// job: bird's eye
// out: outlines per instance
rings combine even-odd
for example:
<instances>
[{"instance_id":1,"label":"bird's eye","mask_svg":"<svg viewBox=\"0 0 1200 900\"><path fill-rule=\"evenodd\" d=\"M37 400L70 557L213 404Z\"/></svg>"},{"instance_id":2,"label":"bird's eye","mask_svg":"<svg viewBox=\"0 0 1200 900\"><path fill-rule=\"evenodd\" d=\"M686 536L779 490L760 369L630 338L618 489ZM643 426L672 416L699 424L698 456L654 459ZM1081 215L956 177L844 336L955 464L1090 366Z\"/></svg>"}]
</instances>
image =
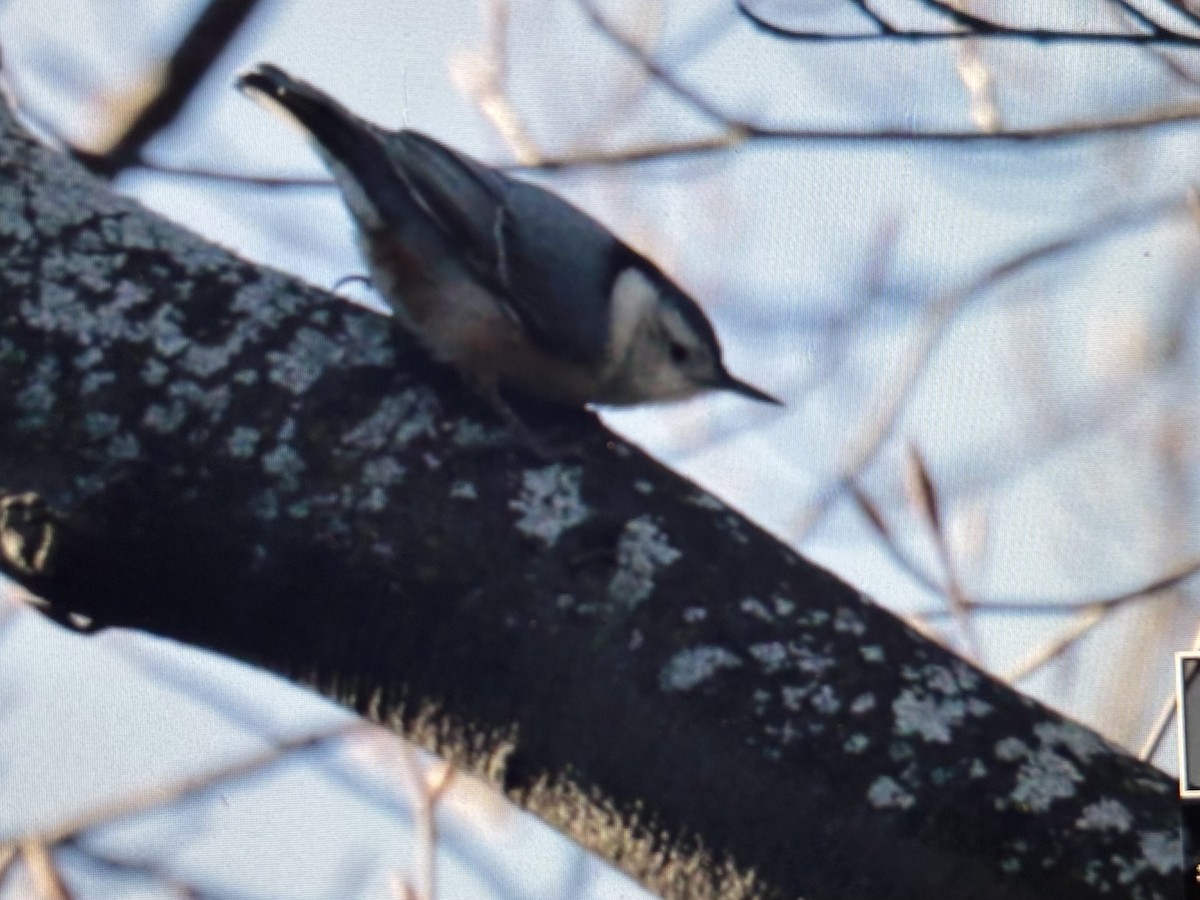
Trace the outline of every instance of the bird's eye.
<instances>
[{"instance_id":1,"label":"bird's eye","mask_svg":"<svg viewBox=\"0 0 1200 900\"><path fill-rule=\"evenodd\" d=\"M681 364L689 358L689 353L687 348L682 344L675 342L670 342L669 351L671 359L675 364Z\"/></svg>"}]
</instances>

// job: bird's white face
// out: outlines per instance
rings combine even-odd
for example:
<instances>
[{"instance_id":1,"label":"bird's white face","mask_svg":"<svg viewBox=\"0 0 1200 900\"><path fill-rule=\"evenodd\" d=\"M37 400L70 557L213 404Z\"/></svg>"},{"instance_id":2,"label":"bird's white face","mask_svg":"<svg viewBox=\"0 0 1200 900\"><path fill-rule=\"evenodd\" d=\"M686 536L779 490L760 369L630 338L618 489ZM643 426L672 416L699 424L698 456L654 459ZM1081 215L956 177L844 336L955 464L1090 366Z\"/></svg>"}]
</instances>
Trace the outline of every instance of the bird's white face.
<instances>
[{"instance_id":1,"label":"bird's white face","mask_svg":"<svg viewBox=\"0 0 1200 900\"><path fill-rule=\"evenodd\" d=\"M687 398L719 382L721 370L716 348L696 331L670 300L664 301L660 293L661 287L639 269L629 267L614 282L612 306L612 357L619 369L614 375L629 403Z\"/></svg>"}]
</instances>

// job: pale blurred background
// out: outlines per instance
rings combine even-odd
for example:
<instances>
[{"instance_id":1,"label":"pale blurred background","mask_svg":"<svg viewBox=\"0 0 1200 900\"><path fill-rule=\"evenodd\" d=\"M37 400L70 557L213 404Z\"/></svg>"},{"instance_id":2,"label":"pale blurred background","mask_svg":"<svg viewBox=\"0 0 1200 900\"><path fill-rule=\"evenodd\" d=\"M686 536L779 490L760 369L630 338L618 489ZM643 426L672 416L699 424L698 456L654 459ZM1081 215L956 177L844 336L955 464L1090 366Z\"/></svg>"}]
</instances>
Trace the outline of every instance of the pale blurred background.
<instances>
[{"instance_id":1,"label":"pale blurred background","mask_svg":"<svg viewBox=\"0 0 1200 900\"><path fill-rule=\"evenodd\" d=\"M686 86L670 91L589 16L583 0L360 0L338 3L261 1L173 121L115 181L118 188L226 247L326 287L361 270L340 198L330 186L256 184L258 178L325 176L302 137L231 88L238 71L269 60L333 93L358 113L390 127L415 127L493 164L528 163L729 137L691 93L735 120L774 128L849 133L742 140L724 150L530 173L598 217L692 291L717 323L732 371L787 401L782 411L720 396L666 408L604 414L611 426L870 596L1015 686L1173 772L1171 652L1196 642L1197 363L1197 124L1105 131L1116 120L1153 120L1200 95L1200 39L1153 47L1085 40L796 39L760 29L729 0L603 2L601 17ZM0 803L0 837L118 794L112 762L149 757L176 774L206 769L178 748L249 746L335 715L328 706L275 679L132 634L75 638L12 606L0 642L0 759L23 802ZM43 136L102 154L160 84L161 67L206 4L139 0L8 0L0 6L0 37L7 88ZM307 849L278 850L281 833L315 840L341 777L307 755L288 776L320 780L299 808L285 785L268 846L285 855L273 887L256 884L252 858L238 876L225 848L183 865L167 852L160 865L182 879L225 878L244 896L328 896L286 862L316 863ZM1123 2L971 4L970 10L1019 29L1146 30ZM332 876L371 886L342 896L388 896L387 877L414 878L413 838L365 825L380 850L330 855ZM842 0L746 3L754 17L792 31L861 36L877 27L862 6ZM500 851L505 864L530 851L545 865L532 876L548 896L635 896L628 881L579 869L561 849ZM1096 127L1091 136L1018 142L865 138L861 132L981 132ZM138 817L147 854L176 842L175 829L216 830L220 815L172 812ZM872 4L874 16L908 29L945 30L956 26L935 1L897 0ZM208 708L213 737L181 739L176 703ZM45 710L86 682L92 714L46 722ZM1191 40L1200 25L1184 8L1144 3L1147 12ZM541 896L498 875L452 896ZM470 879L492 859L442 839L448 861ZM110 870L81 896L135 896L106 883L130 874ZM241 802L266 810L270 785L255 780ZM146 780L147 765L129 765L125 791ZM137 881L151 897L166 884L161 872ZM347 296L372 304L368 290L349 286Z\"/></svg>"}]
</instances>

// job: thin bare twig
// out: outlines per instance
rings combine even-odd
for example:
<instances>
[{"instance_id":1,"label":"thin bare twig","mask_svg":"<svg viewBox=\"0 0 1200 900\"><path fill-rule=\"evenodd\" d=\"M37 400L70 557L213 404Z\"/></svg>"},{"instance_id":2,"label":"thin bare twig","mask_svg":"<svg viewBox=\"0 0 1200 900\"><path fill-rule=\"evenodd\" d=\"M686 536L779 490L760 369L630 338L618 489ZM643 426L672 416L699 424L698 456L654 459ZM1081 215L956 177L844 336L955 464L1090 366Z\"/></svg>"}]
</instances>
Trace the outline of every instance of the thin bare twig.
<instances>
[{"instance_id":1,"label":"thin bare twig","mask_svg":"<svg viewBox=\"0 0 1200 900\"><path fill-rule=\"evenodd\" d=\"M10 843L0 843L0 888L3 888L8 876L14 869L14 864L18 856L18 848L16 844Z\"/></svg>"},{"instance_id":2,"label":"thin bare twig","mask_svg":"<svg viewBox=\"0 0 1200 900\"><path fill-rule=\"evenodd\" d=\"M718 124L738 130L732 118L727 115L703 94L680 81L673 72L644 50L639 43L619 30L600 10L594 0L578 0L580 7L596 29L617 46L659 84L690 107Z\"/></svg>"},{"instance_id":3,"label":"thin bare twig","mask_svg":"<svg viewBox=\"0 0 1200 900\"><path fill-rule=\"evenodd\" d=\"M1121 13L1138 26L1145 29L1147 33L1151 35L1166 36L1172 33L1127 0L1108 0Z\"/></svg>"},{"instance_id":4,"label":"thin bare twig","mask_svg":"<svg viewBox=\"0 0 1200 900\"><path fill-rule=\"evenodd\" d=\"M975 15L962 8L961 4L952 0L918 0L924 5L944 16L955 24L980 34L987 34L1003 27L992 21Z\"/></svg>"},{"instance_id":5,"label":"thin bare twig","mask_svg":"<svg viewBox=\"0 0 1200 900\"><path fill-rule=\"evenodd\" d=\"M22 844L37 843L51 846L70 839L84 831L175 802L219 784L242 778L260 771L291 754L314 748L327 741L347 734L354 729L364 727L361 722L354 721L279 742L265 750L234 763L217 768L210 772L186 777L150 787L83 813L71 817L48 828L22 838Z\"/></svg>"},{"instance_id":6,"label":"thin bare twig","mask_svg":"<svg viewBox=\"0 0 1200 900\"><path fill-rule=\"evenodd\" d=\"M216 60L230 44L250 15L259 4L260 0L210 0L167 62L154 96L145 104L119 137L108 146L94 151L77 150L74 155L83 165L102 177L112 178L138 162L146 145L176 119Z\"/></svg>"},{"instance_id":7,"label":"thin bare twig","mask_svg":"<svg viewBox=\"0 0 1200 900\"><path fill-rule=\"evenodd\" d=\"M896 30L889 21L869 6L866 0L852 0L854 6L868 19L873 23L882 35L894 34Z\"/></svg>"},{"instance_id":8,"label":"thin bare twig","mask_svg":"<svg viewBox=\"0 0 1200 900\"><path fill-rule=\"evenodd\" d=\"M959 42L955 47L957 73L968 94L970 116L976 127L985 132L999 132L1002 128L995 79L984 61L979 40ZM946 5L965 13L965 0L952 0Z\"/></svg>"},{"instance_id":9,"label":"thin bare twig","mask_svg":"<svg viewBox=\"0 0 1200 900\"><path fill-rule=\"evenodd\" d=\"M1186 0L1163 0L1164 3L1172 8L1176 13L1182 17L1192 26L1196 28L1200 28L1200 15L1191 8Z\"/></svg>"},{"instance_id":10,"label":"thin bare twig","mask_svg":"<svg viewBox=\"0 0 1200 900\"><path fill-rule=\"evenodd\" d=\"M1055 44L1103 44L1134 47L1200 47L1200 37L1167 27L1123 0L1112 0L1114 5L1144 31L1121 31L1036 28L1008 25L966 12L960 6L941 0L921 0L924 4L947 18L955 27L947 29L910 29L888 22L890 29L871 32L808 30L772 22L754 10L746 0L736 0L737 11L758 30L780 39L805 43L851 43L896 42L953 43L974 39L992 42L1021 42L1036 45ZM1185 12L1193 25L1200 25L1200 18L1175 6L1177 10Z\"/></svg>"},{"instance_id":11,"label":"thin bare twig","mask_svg":"<svg viewBox=\"0 0 1200 900\"><path fill-rule=\"evenodd\" d=\"M925 462L916 448L911 445L908 450L909 470L913 497L929 525L944 576L944 587L943 594L947 600L949 611L963 640L964 655L982 665L982 647L969 614L973 604L965 592L958 577L957 566L950 549L945 530L945 523L938 494Z\"/></svg>"},{"instance_id":12,"label":"thin bare twig","mask_svg":"<svg viewBox=\"0 0 1200 900\"><path fill-rule=\"evenodd\" d=\"M406 744L403 749L404 764L415 806L414 817L418 833L417 842L419 857L417 867L416 886L410 886L404 896L428 900L437 900L437 829L436 814L438 804L453 782L457 770L451 763L440 760L429 768L425 767L418 752Z\"/></svg>"},{"instance_id":13,"label":"thin bare twig","mask_svg":"<svg viewBox=\"0 0 1200 900\"><path fill-rule=\"evenodd\" d=\"M1147 735L1137 754L1138 759L1149 763L1157 753L1160 746L1175 715L1177 707L1177 698L1173 689L1163 701Z\"/></svg>"},{"instance_id":14,"label":"thin bare twig","mask_svg":"<svg viewBox=\"0 0 1200 900\"><path fill-rule=\"evenodd\" d=\"M1151 600L1179 586L1200 574L1200 558L1196 558L1183 564L1168 574L1160 576L1144 584L1109 595L1069 600L1039 600L1028 598L1013 598L973 599L969 605L970 611L978 613L1016 615L1060 615L1077 613L1092 608L1098 608L1108 611L1120 606ZM933 608L913 613L921 617L934 620L946 616L945 610Z\"/></svg>"},{"instance_id":15,"label":"thin bare twig","mask_svg":"<svg viewBox=\"0 0 1200 900\"><path fill-rule=\"evenodd\" d=\"M933 354L947 333L957 313L966 303L1024 270L1054 257L1072 252L1130 229L1147 225L1168 216L1184 212L1187 204L1173 197L1155 201L1135 209L1123 209L1104 215L1071 233L1036 245L994 265L963 287L945 293L931 304L927 313L929 323L898 377L887 379L886 388L891 394L882 405L883 411L856 440L840 472L817 495L791 529L799 542L804 539L840 498L848 494L856 481L870 468L898 426L904 409L931 362Z\"/></svg>"},{"instance_id":16,"label":"thin bare twig","mask_svg":"<svg viewBox=\"0 0 1200 900\"><path fill-rule=\"evenodd\" d=\"M964 598L965 610L976 614L1041 615L1070 615L1093 609L1108 611L1124 605L1150 600L1200 575L1200 557L1196 557L1167 574L1140 585L1112 594L1066 600L1042 600L1030 598ZM924 588L941 596L948 588L927 572L900 547L880 511L855 481L848 489L851 497L882 540L891 559ZM911 612L912 617L935 622L950 615L944 607L939 606Z\"/></svg>"},{"instance_id":17,"label":"thin bare twig","mask_svg":"<svg viewBox=\"0 0 1200 900\"><path fill-rule=\"evenodd\" d=\"M72 896L54 862L53 856L47 843L38 840L20 842L19 852L25 861L36 889L39 900L71 900Z\"/></svg>"},{"instance_id":18,"label":"thin bare twig","mask_svg":"<svg viewBox=\"0 0 1200 900\"><path fill-rule=\"evenodd\" d=\"M1107 610L1100 606L1091 606L1081 610L1075 622L1068 626L1060 635L1041 647L1035 649L1027 658L1000 675L1002 679L1011 684L1025 679L1052 661L1063 655L1089 633L1105 618Z\"/></svg>"},{"instance_id":19,"label":"thin bare twig","mask_svg":"<svg viewBox=\"0 0 1200 900\"><path fill-rule=\"evenodd\" d=\"M1108 595L1061 601L1039 600L1028 598L987 599L962 595L960 602L964 611L972 614L1071 615L1093 611L1107 613L1120 606L1150 600L1200 574L1200 557L1166 575L1134 588ZM893 561L924 588L938 595L947 595L949 588L927 572L901 548L881 512L857 482L852 482L848 489L851 497L880 539L883 547ZM929 623L953 615L943 605L907 613L912 618Z\"/></svg>"},{"instance_id":20,"label":"thin bare twig","mask_svg":"<svg viewBox=\"0 0 1200 900\"><path fill-rule=\"evenodd\" d=\"M131 165L133 167L173 177L190 178L252 188L275 189L311 189L330 190L336 187L335 183L330 177L314 176L280 175L276 176L251 175L199 166L178 165L141 158Z\"/></svg>"},{"instance_id":21,"label":"thin bare twig","mask_svg":"<svg viewBox=\"0 0 1200 900\"><path fill-rule=\"evenodd\" d=\"M729 117L723 121L724 130L714 135L695 139L655 143L616 150L544 158L534 165L519 167L547 171L634 164L667 158L694 158L745 146L774 143L853 144L974 144L1064 142L1106 135L1132 134L1200 121L1200 101L1165 105L1148 112L1102 119L1076 121L1047 126L1037 126L990 131L953 129L918 131L905 128L853 129L795 128L760 125ZM707 99L704 114L723 115Z\"/></svg>"},{"instance_id":22,"label":"thin bare twig","mask_svg":"<svg viewBox=\"0 0 1200 900\"><path fill-rule=\"evenodd\" d=\"M705 155L752 143L784 141L814 143L909 143L968 144L975 143L1060 141L1143 131L1200 120L1200 102L1174 104L1131 115L1068 122L1055 125L1000 128L990 118L983 130L947 129L918 131L909 128L839 129L778 127L750 121L730 114L705 93L689 85L617 27L592 0L576 0L593 26L669 93L721 129L717 134L693 140L661 142L639 147L540 159L532 168L546 170L636 163L666 157L678 158ZM978 23L977 28L998 27L939 0L924 0L966 22ZM1200 38L1188 41L1200 47Z\"/></svg>"},{"instance_id":23,"label":"thin bare twig","mask_svg":"<svg viewBox=\"0 0 1200 900\"><path fill-rule=\"evenodd\" d=\"M1155 756L1176 711L1178 699L1173 687L1161 706L1158 714L1146 738L1138 752L1138 758L1144 761L1149 761ZM1200 649L1200 630L1196 630L1189 645L1192 650ZM1178 764L1182 767L1182 761Z\"/></svg>"},{"instance_id":24,"label":"thin bare twig","mask_svg":"<svg viewBox=\"0 0 1200 900\"><path fill-rule=\"evenodd\" d=\"M137 876L154 882L161 896L175 898L179 900L202 900L206 895L195 885L172 874L165 863L156 859L119 857L86 844L84 840L74 839L63 843L60 847L65 847L87 860L89 865L102 868L119 877ZM221 895L229 900L228 895Z\"/></svg>"},{"instance_id":25,"label":"thin bare twig","mask_svg":"<svg viewBox=\"0 0 1200 900\"><path fill-rule=\"evenodd\" d=\"M508 0L483 0L483 13L487 26L487 39L484 49L456 55L451 69L459 88L471 97L522 164L535 165L544 157L527 124L512 103L508 93L508 44L510 9Z\"/></svg>"}]
</instances>

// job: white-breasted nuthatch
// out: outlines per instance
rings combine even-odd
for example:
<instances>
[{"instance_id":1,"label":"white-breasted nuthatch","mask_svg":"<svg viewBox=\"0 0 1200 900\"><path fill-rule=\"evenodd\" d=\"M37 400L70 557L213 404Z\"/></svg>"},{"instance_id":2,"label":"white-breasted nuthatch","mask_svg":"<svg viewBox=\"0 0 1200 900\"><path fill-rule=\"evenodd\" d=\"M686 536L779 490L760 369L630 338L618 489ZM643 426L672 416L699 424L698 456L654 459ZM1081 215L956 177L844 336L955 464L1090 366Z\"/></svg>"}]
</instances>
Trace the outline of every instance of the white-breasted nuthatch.
<instances>
[{"instance_id":1,"label":"white-breasted nuthatch","mask_svg":"<svg viewBox=\"0 0 1200 900\"><path fill-rule=\"evenodd\" d=\"M239 78L238 86L278 104L305 128L334 177L358 226L358 239L374 284L400 319L439 358L458 366L487 396L498 400L496 385L510 386L560 403L626 405L685 398L707 389L725 389L771 404L779 401L727 372L714 330L699 306L652 263L626 245L592 217L540 186L510 177L413 130L387 131L358 117L323 92L267 63Z\"/></svg>"}]
</instances>

